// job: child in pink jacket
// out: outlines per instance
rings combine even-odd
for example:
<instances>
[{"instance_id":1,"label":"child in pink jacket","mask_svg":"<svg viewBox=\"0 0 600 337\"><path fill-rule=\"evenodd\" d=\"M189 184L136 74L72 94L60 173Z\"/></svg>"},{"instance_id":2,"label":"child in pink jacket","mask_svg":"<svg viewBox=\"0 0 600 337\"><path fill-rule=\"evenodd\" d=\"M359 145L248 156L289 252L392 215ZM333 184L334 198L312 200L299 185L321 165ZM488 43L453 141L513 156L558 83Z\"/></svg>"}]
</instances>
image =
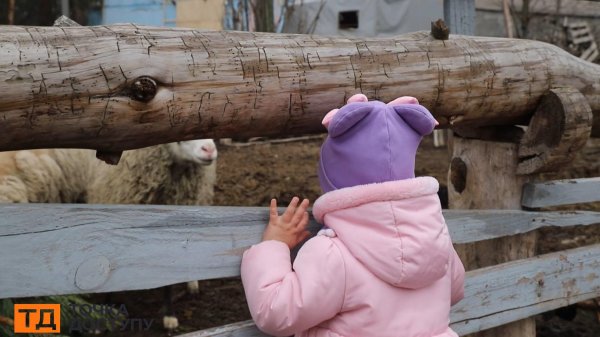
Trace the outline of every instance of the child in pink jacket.
<instances>
[{"instance_id":1,"label":"child in pink jacket","mask_svg":"<svg viewBox=\"0 0 600 337\"><path fill-rule=\"evenodd\" d=\"M284 213L278 216L276 201L271 201L269 222L263 235L263 241L247 250L243 255L241 275L251 315L259 329L273 336L332 337L452 337L458 336L448 327L450 307L463 298L464 268L452 246L437 194L439 182L431 177L414 178L414 162L417 148L423 136L430 133L437 123L431 114L412 97L401 97L387 104L376 101L367 102L366 95L354 95L342 109L334 109L323 119L329 135L322 146L319 167L319 181L324 193L313 205L313 214L317 221L324 224L324 229L304 244L292 265L289 250L307 237L308 201L294 198Z\"/></svg>"}]
</instances>

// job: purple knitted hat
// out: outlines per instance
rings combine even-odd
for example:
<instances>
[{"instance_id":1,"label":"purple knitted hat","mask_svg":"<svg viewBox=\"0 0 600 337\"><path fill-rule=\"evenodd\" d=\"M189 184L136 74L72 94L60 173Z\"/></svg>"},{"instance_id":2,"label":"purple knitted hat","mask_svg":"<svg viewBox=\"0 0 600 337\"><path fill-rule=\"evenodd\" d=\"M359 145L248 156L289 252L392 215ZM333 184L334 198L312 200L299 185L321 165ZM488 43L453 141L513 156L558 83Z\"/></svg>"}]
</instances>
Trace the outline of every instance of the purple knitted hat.
<instances>
[{"instance_id":1,"label":"purple knitted hat","mask_svg":"<svg viewBox=\"0 0 600 337\"><path fill-rule=\"evenodd\" d=\"M329 134L322 146L318 170L319 180L323 193L337 189L359 185L414 178L415 155L419 144L423 136L431 133L437 123L429 111L418 103L416 99L409 97L399 98L387 104L377 101L368 102L365 95L355 95L348 100L349 104L338 110L333 110L325 116L323 123L328 129Z\"/></svg>"}]
</instances>

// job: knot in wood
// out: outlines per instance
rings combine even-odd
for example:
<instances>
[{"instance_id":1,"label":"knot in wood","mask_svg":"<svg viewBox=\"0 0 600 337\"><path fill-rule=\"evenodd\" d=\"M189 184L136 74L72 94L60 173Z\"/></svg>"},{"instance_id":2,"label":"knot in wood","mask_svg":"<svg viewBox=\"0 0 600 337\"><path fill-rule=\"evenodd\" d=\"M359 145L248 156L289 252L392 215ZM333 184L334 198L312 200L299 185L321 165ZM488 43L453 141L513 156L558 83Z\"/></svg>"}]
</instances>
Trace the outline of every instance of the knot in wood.
<instances>
[{"instance_id":1,"label":"knot in wood","mask_svg":"<svg viewBox=\"0 0 600 337\"><path fill-rule=\"evenodd\" d=\"M130 89L131 93L131 97L136 100L143 102L147 102L153 99L157 92L157 84L151 77L143 76L136 79L131 85Z\"/></svg>"},{"instance_id":2,"label":"knot in wood","mask_svg":"<svg viewBox=\"0 0 600 337\"><path fill-rule=\"evenodd\" d=\"M75 275L75 285L82 290L92 290L98 288L106 282L110 276L111 272L110 260L104 256L96 256L82 262L77 268Z\"/></svg>"},{"instance_id":3,"label":"knot in wood","mask_svg":"<svg viewBox=\"0 0 600 337\"><path fill-rule=\"evenodd\" d=\"M461 193L465 190L466 186L467 174L467 168L466 164L462 159L458 157L454 157L451 162L450 167L450 181L453 187L456 192Z\"/></svg>"}]
</instances>

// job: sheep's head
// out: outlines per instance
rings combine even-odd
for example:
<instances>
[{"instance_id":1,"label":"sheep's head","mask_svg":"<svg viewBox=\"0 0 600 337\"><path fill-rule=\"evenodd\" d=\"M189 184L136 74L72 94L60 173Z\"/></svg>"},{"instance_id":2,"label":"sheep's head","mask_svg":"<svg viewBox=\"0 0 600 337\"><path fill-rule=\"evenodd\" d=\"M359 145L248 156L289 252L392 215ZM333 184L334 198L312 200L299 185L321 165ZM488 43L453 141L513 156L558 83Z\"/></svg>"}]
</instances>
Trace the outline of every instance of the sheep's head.
<instances>
[{"instance_id":1,"label":"sheep's head","mask_svg":"<svg viewBox=\"0 0 600 337\"><path fill-rule=\"evenodd\" d=\"M217 151L215 143L212 139L199 139L197 140L182 141L173 143L169 143L169 150L176 160L184 162L191 162L203 165L209 165L215 161L217 157Z\"/></svg>"}]
</instances>

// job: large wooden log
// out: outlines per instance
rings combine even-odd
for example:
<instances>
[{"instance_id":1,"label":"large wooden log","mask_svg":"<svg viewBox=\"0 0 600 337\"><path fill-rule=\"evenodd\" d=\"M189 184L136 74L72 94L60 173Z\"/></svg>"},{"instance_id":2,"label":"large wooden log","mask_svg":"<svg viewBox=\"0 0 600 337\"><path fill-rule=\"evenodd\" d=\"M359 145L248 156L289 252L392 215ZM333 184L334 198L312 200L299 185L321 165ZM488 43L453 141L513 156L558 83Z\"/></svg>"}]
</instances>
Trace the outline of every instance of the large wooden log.
<instances>
[{"instance_id":1,"label":"large wooden log","mask_svg":"<svg viewBox=\"0 0 600 337\"><path fill-rule=\"evenodd\" d=\"M323 132L319 121L329 109L340 106L352 93L361 92L374 99L389 100L401 95L414 95L432 111L442 125L471 126L508 125L527 121L542 96L554 87L572 87L582 92L594 112L595 134L600 134L600 66L583 61L551 45L534 41L452 35L449 40L434 40L427 31L380 39L354 39L298 35L242 32L201 32L196 30L120 25L87 27L36 27L0 26L0 139L0 150L48 147L80 147L112 152L172 141L204 137L267 136Z\"/></svg>"}]
</instances>

